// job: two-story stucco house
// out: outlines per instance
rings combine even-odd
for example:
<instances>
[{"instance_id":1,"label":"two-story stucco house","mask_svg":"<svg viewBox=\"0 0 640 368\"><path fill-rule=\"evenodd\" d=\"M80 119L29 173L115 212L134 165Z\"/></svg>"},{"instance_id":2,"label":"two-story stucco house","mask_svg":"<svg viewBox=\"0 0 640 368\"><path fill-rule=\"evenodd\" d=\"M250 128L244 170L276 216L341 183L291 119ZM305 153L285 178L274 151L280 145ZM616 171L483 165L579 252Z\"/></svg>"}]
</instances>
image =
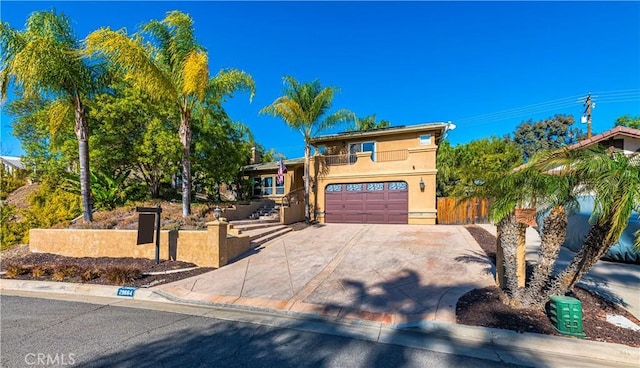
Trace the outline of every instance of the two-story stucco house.
<instances>
[{"instance_id":1,"label":"two-story stucco house","mask_svg":"<svg viewBox=\"0 0 640 368\"><path fill-rule=\"evenodd\" d=\"M438 147L448 123L428 123L418 125L393 127L363 131L355 131L314 137L311 142L316 149L309 166L311 178L310 199L311 217L322 223L386 223L409 224L436 224L436 156ZM244 168L245 172L255 179L254 193L256 197L273 199L277 202L292 192L299 194L304 189L304 159L283 161L288 169L284 183L278 187L274 185L278 163L250 165Z\"/></svg>"}]
</instances>

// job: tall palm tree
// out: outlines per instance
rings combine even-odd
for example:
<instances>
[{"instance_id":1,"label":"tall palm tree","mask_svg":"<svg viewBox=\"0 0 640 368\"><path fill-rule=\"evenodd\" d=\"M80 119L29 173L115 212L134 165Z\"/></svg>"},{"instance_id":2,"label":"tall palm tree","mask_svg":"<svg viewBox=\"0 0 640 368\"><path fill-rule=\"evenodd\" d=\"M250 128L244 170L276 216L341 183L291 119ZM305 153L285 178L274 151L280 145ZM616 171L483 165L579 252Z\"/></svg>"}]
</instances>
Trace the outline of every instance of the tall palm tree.
<instances>
[{"instance_id":1,"label":"tall palm tree","mask_svg":"<svg viewBox=\"0 0 640 368\"><path fill-rule=\"evenodd\" d=\"M359 118L361 117L355 117L355 131L363 131L367 130L385 128L390 126L390 122L385 120L376 121L376 114L372 114L365 117Z\"/></svg>"},{"instance_id":2,"label":"tall palm tree","mask_svg":"<svg viewBox=\"0 0 640 368\"><path fill-rule=\"evenodd\" d=\"M311 82L301 83L291 76L283 76L284 86L284 96L278 97L272 104L261 109L260 113L282 118L287 125L301 133L305 142L305 221L310 222L309 191L310 182L309 165L311 139L324 129L352 120L354 115L350 110L342 109L325 117L331 106L337 88L329 86L323 88L319 80L315 80Z\"/></svg>"},{"instance_id":3,"label":"tall palm tree","mask_svg":"<svg viewBox=\"0 0 640 368\"><path fill-rule=\"evenodd\" d=\"M219 104L220 99L237 91L249 91L251 100L255 92L255 84L251 76L243 71L232 69L223 69L214 77L210 78L207 52L197 43L194 35L193 20L189 15L178 11L170 11L162 21L153 20L143 26L142 31L150 35L153 44L143 42L142 36L135 34L129 37L124 30L114 31L107 28L100 29L90 34L86 40L86 52L90 55L96 54L107 58L117 70L121 71L135 86L145 91L153 98L159 100L165 99L174 105L180 114L179 136L182 146L182 190L183 218L191 214L191 144L192 132L191 117L196 105L205 103L208 97L215 97Z\"/></svg>"},{"instance_id":4,"label":"tall palm tree","mask_svg":"<svg viewBox=\"0 0 640 368\"><path fill-rule=\"evenodd\" d=\"M85 112L84 101L104 83L104 68L98 63L88 63L80 56L80 46L70 25L69 19L64 14L57 14L53 11L37 11L28 16L24 31L17 31L4 21L0 26L1 67L0 74L0 85L3 101L6 97L8 86L12 80L25 97L43 96L53 101L49 106L50 123L53 131L67 120L75 121L74 131L78 142L80 181L84 222L92 222L92 211L89 163L89 128Z\"/></svg>"},{"instance_id":5,"label":"tall palm tree","mask_svg":"<svg viewBox=\"0 0 640 368\"><path fill-rule=\"evenodd\" d=\"M640 154L636 153L628 157L621 152L610 150L589 149L576 152L569 152L559 155L555 163L565 165L567 174L578 178L582 184L585 191L589 191L594 197L594 210L591 217L591 225L584 242L572 261L567 267L554 281L548 291L548 295L563 295L575 285L611 247L618 240L626 227L633 212L640 210ZM636 239L636 246L640 244L640 240Z\"/></svg>"}]
</instances>

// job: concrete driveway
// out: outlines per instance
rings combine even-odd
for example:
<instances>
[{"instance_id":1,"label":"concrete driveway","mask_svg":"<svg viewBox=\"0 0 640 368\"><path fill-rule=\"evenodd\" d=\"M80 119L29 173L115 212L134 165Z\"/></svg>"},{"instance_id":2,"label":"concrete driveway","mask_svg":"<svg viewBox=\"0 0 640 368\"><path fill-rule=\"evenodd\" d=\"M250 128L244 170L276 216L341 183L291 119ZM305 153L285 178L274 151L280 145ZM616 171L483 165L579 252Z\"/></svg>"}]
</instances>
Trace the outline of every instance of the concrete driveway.
<instances>
[{"instance_id":1,"label":"concrete driveway","mask_svg":"<svg viewBox=\"0 0 640 368\"><path fill-rule=\"evenodd\" d=\"M398 324L429 320L455 322L455 306L459 297L471 289L494 285L492 265L476 242L462 226L375 225L353 224L322 224L294 232L265 244L243 258L217 270L156 288L177 298L207 302L238 305L260 308L285 310L344 318L357 318Z\"/></svg>"}]
</instances>

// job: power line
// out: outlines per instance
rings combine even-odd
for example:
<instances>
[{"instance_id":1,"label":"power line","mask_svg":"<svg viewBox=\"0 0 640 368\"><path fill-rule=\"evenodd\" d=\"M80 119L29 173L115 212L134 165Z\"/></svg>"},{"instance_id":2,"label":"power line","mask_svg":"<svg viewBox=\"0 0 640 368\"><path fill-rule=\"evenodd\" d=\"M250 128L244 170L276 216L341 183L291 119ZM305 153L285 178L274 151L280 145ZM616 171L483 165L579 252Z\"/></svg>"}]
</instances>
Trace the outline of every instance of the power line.
<instances>
[{"instance_id":1,"label":"power line","mask_svg":"<svg viewBox=\"0 0 640 368\"><path fill-rule=\"evenodd\" d=\"M470 117L452 120L456 123L463 124L468 127L473 126L484 125L492 122L530 115L534 115L538 113L570 107L576 107L576 103L584 103L586 96L582 95L577 95L539 103L504 110L492 113L488 113ZM630 89L626 90L619 90L598 92L591 95L592 99L598 96L598 102L615 103L640 101L640 89Z\"/></svg>"}]
</instances>

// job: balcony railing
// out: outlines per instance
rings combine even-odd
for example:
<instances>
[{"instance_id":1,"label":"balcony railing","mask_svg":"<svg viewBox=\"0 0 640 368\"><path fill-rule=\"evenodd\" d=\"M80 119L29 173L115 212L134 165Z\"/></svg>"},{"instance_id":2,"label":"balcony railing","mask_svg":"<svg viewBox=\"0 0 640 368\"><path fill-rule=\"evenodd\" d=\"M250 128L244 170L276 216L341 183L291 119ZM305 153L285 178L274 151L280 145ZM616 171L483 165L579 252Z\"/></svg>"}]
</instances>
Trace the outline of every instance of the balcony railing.
<instances>
[{"instance_id":1,"label":"balcony railing","mask_svg":"<svg viewBox=\"0 0 640 368\"><path fill-rule=\"evenodd\" d=\"M404 149L402 150L397 150L387 151L375 152L374 157L374 161L378 162L399 161L408 160L408 150Z\"/></svg>"},{"instance_id":2,"label":"balcony railing","mask_svg":"<svg viewBox=\"0 0 640 368\"><path fill-rule=\"evenodd\" d=\"M377 162L402 161L408 159L408 150L404 149L403 150L381 151L376 152L372 153L371 157L372 161ZM340 155L327 155L319 156L326 166L335 166L350 165L354 164L357 160L357 154L342 154Z\"/></svg>"}]
</instances>

